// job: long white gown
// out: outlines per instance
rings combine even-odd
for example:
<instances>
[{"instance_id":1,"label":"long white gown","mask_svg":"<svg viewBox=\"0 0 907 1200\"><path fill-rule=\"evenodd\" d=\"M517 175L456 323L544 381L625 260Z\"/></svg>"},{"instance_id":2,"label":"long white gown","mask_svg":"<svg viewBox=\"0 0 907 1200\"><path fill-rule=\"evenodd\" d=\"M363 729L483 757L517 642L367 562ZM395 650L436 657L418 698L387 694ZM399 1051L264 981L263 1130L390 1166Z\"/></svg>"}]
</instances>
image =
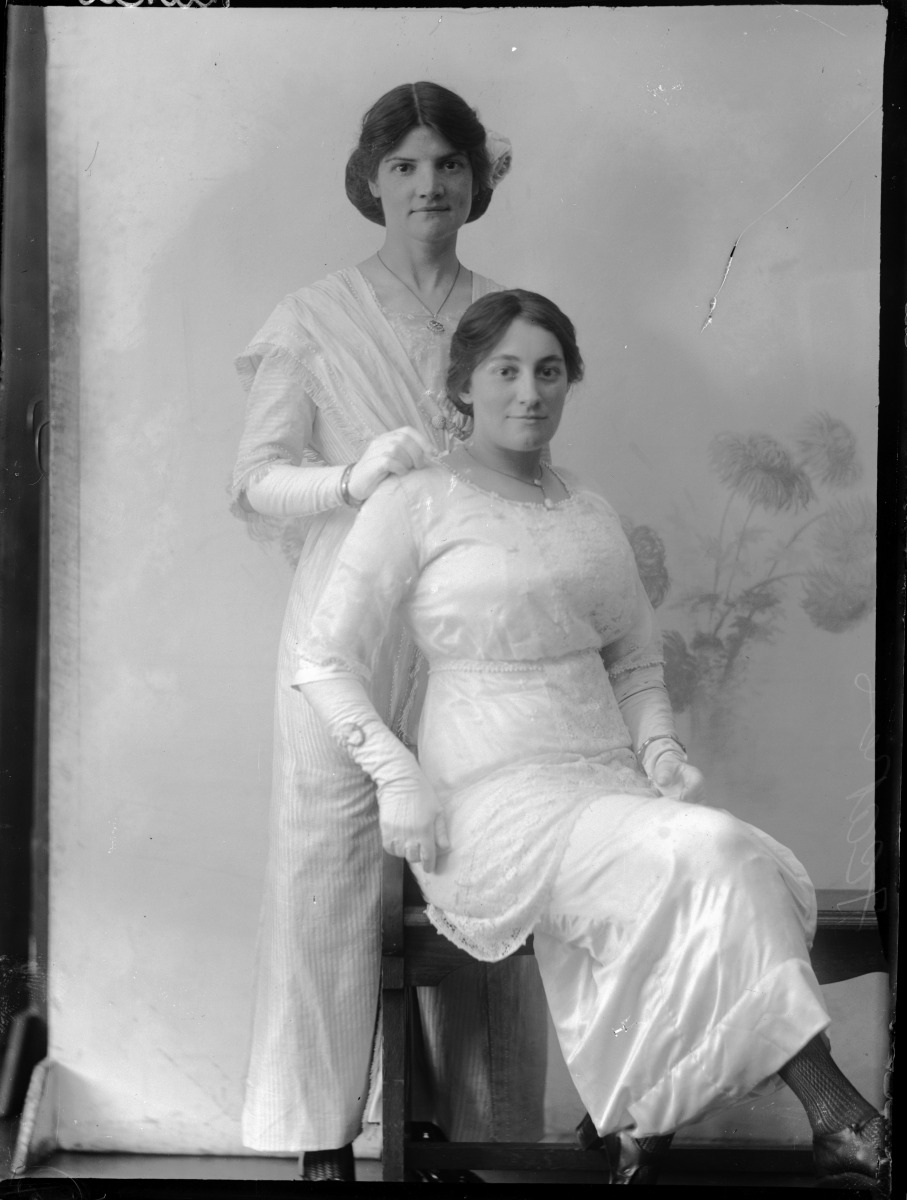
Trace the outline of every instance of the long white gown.
<instances>
[{"instance_id":1,"label":"long white gown","mask_svg":"<svg viewBox=\"0 0 907 1200\"><path fill-rule=\"evenodd\" d=\"M378 1029L381 845L372 783L329 738L303 697L291 687L300 630L314 609L342 541L356 513L336 500L343 466L358 459L373 436L406 424L422 429L440 449L449 443L451 414L439 389L458 312L443 312L444 335L429 332L423 318L384 313L362 272L349 268L282 300L236 364L250 397L234 475L235 510L259 533L281 536L298 557L281 634L277 674L269 854L260 926L253 1029L243 1117L243 1143L257 1150L283 1152L339 1147L359 1135L370 1086L372 1119L379 1118L370 1071ZM536 965L524 958L491 975L484 968L462 973L425 997L423 1014L430 1070L440 1087L435 1115L451 1137L532 1139L542 1136L546 1017ZM320 490L324 511L287 523L258 516L245 501L245 488L276 464L310 464L326 483ZM385 720L397 727L405 719L415 663L412 641L399 622L389 621L382 632L371 697ZM474 273L472 300L498 287ZM517 1028L509 1018L519 1005L527 1019Z\"/></svg>"},{"instance_id":2,"label":"long white gown","mask_svg":"<svg viewBox=\"0 0 907 1200\"><path fill-rule=\"evenodd\" d=\"M649 673L662 656L650 609L618 517L604 499L564 475L569 497L548 506L503 499L457 476L443 455L435 465L382 485L361 510L301 641L297 686L335 672L370 680L383 628L400 614L429 663L430 675L418 735L419 761L444 808L452 848L432 875L416 869L436 928L480 959L500 960L534 931L537 958L560 1042L576 1086L600 1132L626 1128L642 1135L672 1130L713 1108L778 1082L771 1076L829 1022L807 954L815 923L815 890L793 854L764 833L719 809L667 800L651 786L638 764L610 682L633 672Z\"/></svg>"}]
</instances>

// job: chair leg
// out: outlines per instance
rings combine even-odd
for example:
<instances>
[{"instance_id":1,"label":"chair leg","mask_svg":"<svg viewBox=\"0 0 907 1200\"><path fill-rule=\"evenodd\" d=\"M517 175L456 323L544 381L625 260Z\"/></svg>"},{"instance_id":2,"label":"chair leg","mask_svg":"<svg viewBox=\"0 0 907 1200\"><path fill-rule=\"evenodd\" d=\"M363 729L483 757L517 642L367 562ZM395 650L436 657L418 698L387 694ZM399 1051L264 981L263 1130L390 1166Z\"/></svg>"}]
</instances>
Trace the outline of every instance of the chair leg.
<instances>
[{"instance_id":1,"label":"chair leg","mask_svg":"<svg viewBox=\"0 0 907 1200\"><path fill-rule=\"evenodd\" d=\"M406 990L402 987L388 986L386 980L383 992L383 1112L382 1123L382 1177L385 1182L399 1182L405 1179L404 1144L406 1133L406 1074ZM402 960L399 965L402 973Z\"/></svg>"}]
</instances>

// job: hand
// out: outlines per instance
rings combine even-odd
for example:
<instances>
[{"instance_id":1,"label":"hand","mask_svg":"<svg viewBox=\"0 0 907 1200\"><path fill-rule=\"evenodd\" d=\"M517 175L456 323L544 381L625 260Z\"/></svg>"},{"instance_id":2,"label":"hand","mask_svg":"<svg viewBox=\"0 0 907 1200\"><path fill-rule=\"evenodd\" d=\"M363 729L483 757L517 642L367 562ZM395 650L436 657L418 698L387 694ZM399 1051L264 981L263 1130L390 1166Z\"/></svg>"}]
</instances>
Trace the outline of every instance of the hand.
<instances>
[{"instance_id":1,"label":"hand","mask_svg":"<svg viewBox=\"0 0 907 1200\"><path fill-rule=\"evenodd\" d=\"M425 434L413 427L405 426L380 435L372 440L359 460L353 467L348 481L349 493L355 501L364 501L388 475L402 475L411 470L425 467L436 452Z\"/></svg>"},{"instance_id":2,"label":"hand","mask_svg":"<svg viewBox=\"0 0 907 1200\"><path fill-rule=\"evenodd\" d=\"M669 749L658 755L650 773L651 782L656 786L663 796L690 803L696 803L702 799L704 780L701 772L686 761L679 752Z\"/></svg>"},{"instance_id":3,"label":"hand","mask_svg":"<svg viewBox=\"0 0 907 1200\"><path fill-rule=\"evenodd\" d=\"M379 819L383 846L385 850L412 863L420 863L425 871L431 874L435 869L437 854L449 850L450 846L444 815L427 781L399 780L380 786L378 791Z\"/></svg>"}]
</instances>

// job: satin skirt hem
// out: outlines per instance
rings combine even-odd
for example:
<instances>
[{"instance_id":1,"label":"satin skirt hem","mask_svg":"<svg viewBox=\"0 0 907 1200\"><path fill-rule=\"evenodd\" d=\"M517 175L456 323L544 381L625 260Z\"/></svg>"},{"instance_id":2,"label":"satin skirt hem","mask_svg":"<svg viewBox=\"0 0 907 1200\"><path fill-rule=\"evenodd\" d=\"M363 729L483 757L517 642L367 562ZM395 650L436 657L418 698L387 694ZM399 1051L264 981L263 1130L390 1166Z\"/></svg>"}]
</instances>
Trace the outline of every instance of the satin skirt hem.
<instances>
[{"instance_id":1,"label":"satin skirt hem","mask_svg":"<svg viewBox=\"0 0 907 1200\"><path fill-rule=\"evenodd\" d=\"M624 1127L636 1137L673 1132L709 1114L750 1097L769 1094L784 1086L777 1072L813 1038L828 1027L831 1020L819 997L812 994L815 985L810 982L811 968L797 959L773 970L771 979L761 981L760 991L765 988L787 996L799 993L796 1015L779 1009L767 1012L761 1003L747 995L679 1062L640 1097L627 1105L626 1119L605 1112L599 1126L601 1132ZM715 1079L717 1062L723 1066Z\"/></svg>"}]
</instances>

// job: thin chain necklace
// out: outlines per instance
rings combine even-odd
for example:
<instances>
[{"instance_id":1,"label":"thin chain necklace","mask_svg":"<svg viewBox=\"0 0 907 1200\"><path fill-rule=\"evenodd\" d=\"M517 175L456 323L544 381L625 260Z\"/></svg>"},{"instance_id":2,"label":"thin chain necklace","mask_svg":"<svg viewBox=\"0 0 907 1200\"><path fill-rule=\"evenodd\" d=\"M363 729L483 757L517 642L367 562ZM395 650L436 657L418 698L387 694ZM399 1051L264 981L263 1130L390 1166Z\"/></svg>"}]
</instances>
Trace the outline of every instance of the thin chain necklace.
<instances>
[{"instance_id":1,"label":"thin chain necklace","mask_svg":"<svg viewBox=\"0 0 907 1200\"><path fill-rule=\"evenodd\" d=\"M539 474L537 478L533 479L527 479L499 469L482 462L476 458L471 452L468 446L464 445L463 448L465 452L476 464L503 476L508 477L524 484L536 487L541 491L544 501L545 507L552 507L552 501L545 495L542 472L543 470L542 464L539 464Z\"/></svg>"},{"instance_id":2,"label":"thin chain necklace","mask_svg":"<svg viewBox=\"0 0 907 1200\"><path fill-rule=\"evenodd\" d=\"M430 319L426 323L427 327L436 334L445 333L445 326L436 318L450 297L458 280L462 268L460 262L453 282L449 290L438 309L433 312L416 291L412 288L395 272L386 264L381 256L380 251L376 251L376 256L387 271L391 274L414 296L430 315Z\"/></svg>"}]
</instances>

